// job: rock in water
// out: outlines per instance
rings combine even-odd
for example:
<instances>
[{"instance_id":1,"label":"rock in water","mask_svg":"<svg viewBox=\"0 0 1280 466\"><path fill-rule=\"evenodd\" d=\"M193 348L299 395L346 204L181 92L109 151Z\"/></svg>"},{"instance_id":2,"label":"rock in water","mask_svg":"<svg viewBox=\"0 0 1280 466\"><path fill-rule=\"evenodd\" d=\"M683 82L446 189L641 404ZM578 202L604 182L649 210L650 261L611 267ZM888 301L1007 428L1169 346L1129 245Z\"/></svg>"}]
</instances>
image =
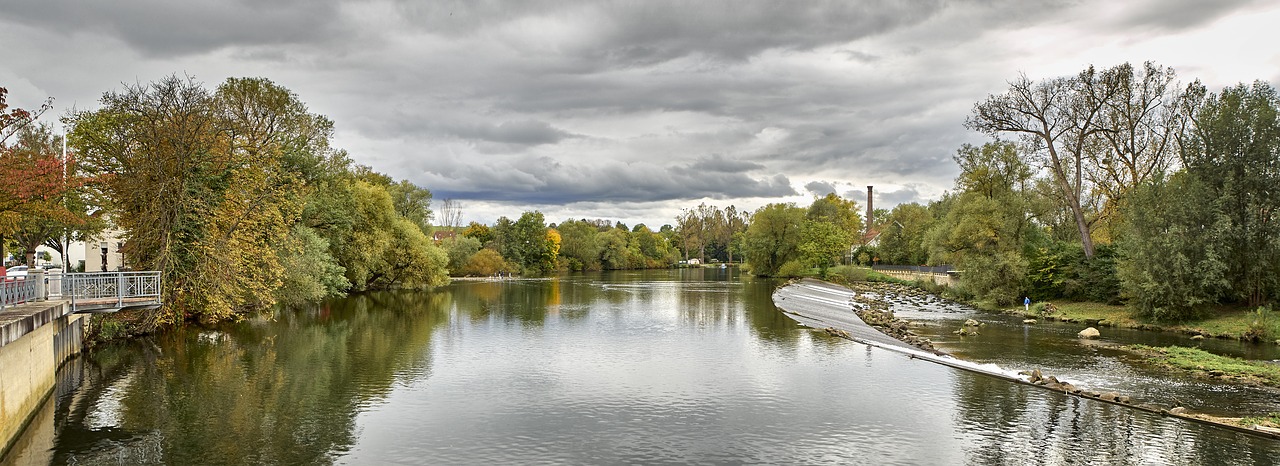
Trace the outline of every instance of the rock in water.
<instances>
[{"instance_id":1,"label":"rock in water","mask_svg":"<svg viewBox=\"0 0 1280 466\"><path fill-rule=\"evenodd\" d=\"M966 327L978 327L980 324L976 320L972 319L967 319L963 325Z\"/></svg>"},{"instance_id":2,"label":"rock in water","mask_svg":"<svg viewBox=\"0 0 1280 466\"><path fill-rule=\"evenodd\" d=\"M1027 319L1023 320L1024 325L1025 324L1030 325L1036 324L1038 322L1034 319Z\"/></svg>"},{"instance_id":3,"label":"rock in water","mask_svg":"<svg viewBox=\"0 0 1280 466\"><path fill-rule=\"evenodd\" d=\"M1095 327L1090 327L1078 333L1078 337L1085 339L1096 339L1100 337L1100 333Z\"/></svg>"}]
</instances>

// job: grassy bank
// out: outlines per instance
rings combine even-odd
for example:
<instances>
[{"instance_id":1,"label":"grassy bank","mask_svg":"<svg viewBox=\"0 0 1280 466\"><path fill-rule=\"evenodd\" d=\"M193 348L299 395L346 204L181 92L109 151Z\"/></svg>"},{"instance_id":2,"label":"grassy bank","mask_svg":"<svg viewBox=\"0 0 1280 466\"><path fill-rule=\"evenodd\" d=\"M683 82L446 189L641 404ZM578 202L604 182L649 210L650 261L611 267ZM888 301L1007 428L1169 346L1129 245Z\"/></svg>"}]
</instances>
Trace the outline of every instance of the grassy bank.
<instances>
[{"instance_id":1,"label":"grassy bank","mask_svg":"<svg viewBox=\"0 0 1280 466\"><path fill-rule=\"evenodd\" d=\"M1201 335L1207 338L1225 338L1246 340L1280 345L1280 317L1274 311L1243 308L1236 306L1220 306L1210 310L1203 319L1175 323L1151 321L1142 317L1133 309L1125 306L1088 302L1055 302L1048 305L1041 303L1033 306L1029 313L1022 308L1013 308L1010 312L1030 318L1035 318L1150 330L1177 332L1192 335Z\"/></svg>"},{"instance_id":2,"label":"grassy bank","mask_svg":"<svg viewBox=\"0 0 1280 466\"><path fill-rule=\"evenodd\" d=\"M1145 357L1154 364L1167 369L1190 373L1202 377L1228 380L1275 387L1280 387L1280 365L1263 362L1243 360L1238 358L1216 355L1199 349L1175 346L1163 347L1151 347L1143 345L1134 345L1127 348Z\"/></svg>"}]
</instances>

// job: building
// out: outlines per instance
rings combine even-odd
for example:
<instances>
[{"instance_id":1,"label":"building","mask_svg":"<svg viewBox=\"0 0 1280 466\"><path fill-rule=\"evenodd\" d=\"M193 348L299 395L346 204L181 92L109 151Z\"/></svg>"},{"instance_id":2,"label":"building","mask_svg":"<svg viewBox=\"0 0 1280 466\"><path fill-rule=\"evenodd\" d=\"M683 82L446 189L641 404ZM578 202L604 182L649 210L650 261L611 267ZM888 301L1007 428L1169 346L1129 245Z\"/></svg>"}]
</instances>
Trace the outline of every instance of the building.
<instances>
[{"instance_id":1,"label":"building","mask_svg":"<svg viewBox=\"0 0 1280 466\"><path fill-rule=\"evenodd\" d=\"M124 262L124 258L120 251L123 244L123 232L109 228L96 237L84 242L84 272L119 271Z\"/></svg>"}]
</instances>

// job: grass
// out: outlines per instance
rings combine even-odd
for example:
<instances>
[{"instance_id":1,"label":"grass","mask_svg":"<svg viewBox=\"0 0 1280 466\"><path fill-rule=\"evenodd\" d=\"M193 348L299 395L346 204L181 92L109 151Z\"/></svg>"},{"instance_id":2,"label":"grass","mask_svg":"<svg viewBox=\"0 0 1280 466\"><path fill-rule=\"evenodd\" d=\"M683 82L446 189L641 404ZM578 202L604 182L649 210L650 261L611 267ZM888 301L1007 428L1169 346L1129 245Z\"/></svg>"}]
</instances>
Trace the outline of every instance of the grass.
<instances>
[{"instance_id":1,"label":"grass","mask_svg":"<svg viewBox=\"0 0 1280 466\"><path fill-rule=\"evenodd\" d=\"M1092 302L1052 302L1056 310L1051 315L1059 320L1082 322L1092 320L1100 321L1105 325L1153 330L1160 330L1214 337L1232 338L1280 344L1280 316L1269 310L1252 309L1242 306L1217 306L1207 311L1203 318L1175 323L1153 321L1139 316L1135 310L1122 305L1114 305ZM1021 308L1016 308L1016 312L1034 318L1047 317L1033 307L1032 312L1026 312Z\"/></svg>"},{"instance_id":2,"label":"grass","mask_svg":"<svg viewBox=\"0 0 1280 466\"><path fill-rule=\"evenodd\" d=\"M1245 360L1237 358L1217 355L1199 349L1175 346L1163 347L1152 347L1134 344L1131 348L1143 354L1152 361L1165 367L1218 377L1230 377L1272 386L1280 386L1280 365Z\"/></svg>"},{"instance_id":3,"label":"grass","mask_svg":"<svg viewBox=\"0 0 1280 466\"><path fill-rule=\"evenodd\" d=\"M1260 425L1275 428L1280 428L1280 412L1273 412L1263 416L1254 416L1241 418L1239 424L1246 427L1251 427L1255 425Z\"/></svg>"}]
</instances>

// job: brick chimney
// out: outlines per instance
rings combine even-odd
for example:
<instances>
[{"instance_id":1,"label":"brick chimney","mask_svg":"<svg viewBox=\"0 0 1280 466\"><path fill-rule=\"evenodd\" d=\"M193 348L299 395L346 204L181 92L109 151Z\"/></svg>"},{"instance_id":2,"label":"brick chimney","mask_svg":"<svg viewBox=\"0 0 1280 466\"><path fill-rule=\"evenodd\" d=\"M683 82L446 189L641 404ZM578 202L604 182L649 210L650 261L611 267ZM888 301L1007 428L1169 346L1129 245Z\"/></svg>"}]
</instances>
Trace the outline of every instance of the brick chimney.
<instances>
[{"instance_id":1,"label":"brick chimney","mask_svg":"<svg viewBox=\"0 0 1280 466\"><path fill-rule=\"evenodd\" d=\"M867 191L867 204L866 225L866 229L868 233L870 232L872 227L873 213L873 186L869 185Z\"/></svg>"}]
</instances>

